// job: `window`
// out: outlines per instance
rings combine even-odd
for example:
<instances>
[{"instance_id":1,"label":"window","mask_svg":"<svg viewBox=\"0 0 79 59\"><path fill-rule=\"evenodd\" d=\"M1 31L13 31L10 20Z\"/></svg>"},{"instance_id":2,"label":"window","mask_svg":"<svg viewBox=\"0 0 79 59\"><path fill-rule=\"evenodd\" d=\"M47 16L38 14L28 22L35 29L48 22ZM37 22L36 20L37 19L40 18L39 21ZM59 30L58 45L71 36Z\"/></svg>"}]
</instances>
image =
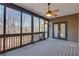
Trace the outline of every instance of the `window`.
<instances>
[{"instance_id":1,"label":"window","mask_svg":"<svg viewBox=\"0 0 79 59\"><path fill-rule=\"evenodd\" d=\"M44 20L42 19L40 19L40 32L44 32Z\"/></svg>"},{"instance_id":2,"label":"window","mask_svg":"<svg viewBox=\"0 0 79 59\"><path fill-rule=\"evenodd\" d=\"M39 18L38 17L34 17L34 32L39 32Z\"/></svg>"},{"instance_id":3,"label":"window","mask_svg":"<svg viewBox=\"0 0 79 59\"><path fill-rule=\"evenodd\" d=\"M0 38L0 51L3 51L3 44L4 40L3 42L4 38Z\"/></svg>"},{"instance_id":4,"label":"window","mask_svg":"<svg viewBox=\"0 0 79 59\"><path fill-rule=\"evenodd\" d=\"M22 45L23 45L27 44L31 42L31 35L23 35L22 38Z\"/></svg>"},{"instance_id":5,"label":"window","mask_svg":"<svg viewBox=\"0 0 79 59\"><path fill-rule=\"evenodd\" d=\"M45 21L45 32L49 31L48 30L48 21Z\"/></svg>"},{"instance_id":6,"label":"window","mask_svg":"<svg viewBox=\"0 0 79 59\"><path fill-rule=\"evenodd\" d=\"M31 15L27 15L29 14L22 13L22 33L31 33Z\"/></svg>"},{"instance_id":7,"label":"window","mask_svg":"<svg viewBox=\"0 0 79 59\"><path fill-rule=\"evenodd\" d=\"M3 14L4 16L4 6L0 5L0 35L4 34L3 33L3 25L4 27L3 23L4 24L3 20L4 22Z\"/></svg>"},{"instance_id":8,"label":"window","mask_svg":"<svg viewBox=\"0 0 79 59\"><path fill-rule=\"evenodd\" d=\"M39 39L40 35L41 34L35 34L33 35L34 37L33 41L35 42L39 40L40 38Z\"/></svg>"},{"instance_id":9,"label":"window","mask_svg":"<svg viewBox=\"0 0 79 59\"><path fill-rule=\"evenodd\" d=\"M21 19L20 21L21 15L22 14L18 11L7 7L6 10L6 34L13 34L20 33L20 23Z\"/></svg>"},{"instance_id":10,"label":"window","mask_svg":"<svg viewBox=\"0 0 79 59\"><path fill-rule=\"evenodd\" d=\"M45 38L49 37L48 36L48 21L45 21Z\"/></svg>"},{"instance_id":11,"label":"window","mask_svg":"<svg viewBox=\"0 0 79 59\"><path fill-rule=\"evenodd\" d=\"M20 36L14 36L10 37L6 37L5 40L5 50L12 48L14 48L20 46Z\"/></svg>"}]
</instances>

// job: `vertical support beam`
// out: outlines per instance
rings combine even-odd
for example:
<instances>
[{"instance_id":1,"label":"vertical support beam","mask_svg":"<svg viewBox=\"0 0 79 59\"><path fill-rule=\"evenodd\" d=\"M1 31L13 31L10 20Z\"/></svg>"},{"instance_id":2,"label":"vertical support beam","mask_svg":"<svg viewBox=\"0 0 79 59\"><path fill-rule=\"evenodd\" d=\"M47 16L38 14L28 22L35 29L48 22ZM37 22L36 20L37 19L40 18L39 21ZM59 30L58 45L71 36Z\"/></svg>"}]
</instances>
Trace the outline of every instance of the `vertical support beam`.
<instances>
[{"instance_id":1,"label":"vertical support beam","mask_svg":"<svg viewBox=\"0 0 79 59\"><path fill-rule=\"evenodd\" d=\"M78 44L79 42L79 12L78 14Z\"/></svg>"},{"instance_id":2,"label":"vertical support beam","mask_svg":"<svg viewBox=\"0 0 79 59\"><path fill-rule=\"evenodd\" d=\"M3 46L3 51L5 51L5 40L6 28L6 8L4 4L4 28L3 33L4 31L3 36L4 34Z\"/></svg>"},{"instance_id":3,"label":"vertical support beam","mask_svg":"<svg viewBox=\"0 0 79 59\"><path fill-rule=\"evenodd\" d=\"M40 17L39 19L39 33L40 31ZM40 39L40 32L39 34L39 41Z\"/></svg>"},{"instance_id":4,"label":"vertical support beam","mask_svg":"<svg viewBox=\"0 0 79 59\"><path fill-rule=\"evenodd\" d=\"M33 43L34 38L33 37L34 33L33 35L34 30L34 26L33 15L30 17L32 17L31 22L32 20L31 25L31 32L32 32L31 36L32 34L31 39L31 43Z\"/></svg>"},{"instance_id":5,"label":"vertical support beam","mask_svg":"<svg viewBox=\"0 0 79 59\"><path fill-rule=\"evenodd\" d=\"M58 23L58 37L60 40L60 32L59 34L60 30L60 23Z\"/></svg>"},{"instance_id":6,"label":"vertical support beam","mask_svg":"<svg viewBox=\"0 0 79 59\"><path fill-rule=\"evenodd\" d=\"M54 38L54 23L52 23L52 38Z\"/></svg>"},{"instance_id":7,"label":"vertical support beam","mask_svg":"<svg viewBox=\"0 0 79 59\"><path fill-rule=\"evenodd\" d=\"M48 21L48 39L49 37L49 19Z\"/></svg>"},{"instance_id":8,"label":"vertical support beam","mask_svg":"<svg viewBox=\"0 0 79 59\"><path fill-rule=\"evenodd\" d=\"M20 34L21 32L20 39L20 46L22 46L22 13L21 11L21 15L20 26Z\"/></svg>"},{"instance_id":9,"label":"vertical support beam","mask_svg":"<svg viewBox=\"0 0 79 59\"><path fill-rule=\"evenodd\" d=\"M45 38L45 19L44 21L44 40Z\"/></svg>"},{"instance_id":10,"label":"vertical support beam","mask_svg":"<svg viewBox=\"0 0 79 59\"><path fill-rule=\"evenodd\" d=\"M68 38L67 33L68 35L67 30L67 26L68 22L65 22L66 26L65 24L66 28L65 35L66 36L66 40L68 40Z\"/></svg>"}]
</instances>

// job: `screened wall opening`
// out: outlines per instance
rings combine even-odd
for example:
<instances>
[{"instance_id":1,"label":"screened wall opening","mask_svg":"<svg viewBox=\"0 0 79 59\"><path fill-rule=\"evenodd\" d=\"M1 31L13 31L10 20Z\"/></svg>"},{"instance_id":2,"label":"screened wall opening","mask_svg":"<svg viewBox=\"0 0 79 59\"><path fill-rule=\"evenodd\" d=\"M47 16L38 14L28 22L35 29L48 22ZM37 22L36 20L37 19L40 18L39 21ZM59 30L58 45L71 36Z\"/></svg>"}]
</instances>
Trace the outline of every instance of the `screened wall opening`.
<instances>
[{"instance_id":1,"label":"screened wall opening","mask_svg":"<svg viewBox=\"0 0 79 59\"><path fill-rule=\"evenodd\" d=\"M39 29L39 18L38 17L34 17L33 20L34 24L33 22L34 26L34 29L33 34L34 32L33 39L34 42L39 40L39 34L40 36Z\"/></svg>"},{"instance_id":2,"label":"screened wall opening","mask_svg":"<svg viewBox=\"0 0 79 59\"><path fill-rule=\"evenodd\" d=\"M1 36L4 35L4 6L2 5L0 5L0 51L3 51L3 44L4 38Z\"/></svg>"},{"instance_id":3,"label":"screened wall opening","mask_svg":"<svg viewBox=\"0 0 79 59\"><path fill-rule=\"evenodd\" d=\"M40 34L40 40L44 39L45 35L44 36L45 31L44 33L45 29L44 31L45 27L44 29L45 24L44 23L44 19L40 18L40 29L39 29L41 33Z\"/></svg>"},{"instance_id":4,"label":"screened wall opening","mask_svg":"<svg viewBox=\"0 0 79 59\"><path fill-rule=\"evenodd\" d=\"M20 19L21 15L21 12L13 9L11 8L6 7L6 34L19 34L20 32L20 24L21 26L20 22L21 18Z\"/></svg>"},{"instance_id":5,"label":"screened wall opening","mask_svg":"<svg viewBox=\"0 0 79 59\"><path fill-rule=\"evenodd\" d=\"M45 21L45 38L48 38L48 21Z\"/></svg>"},{"instance_id":6,"label":"screened wall opening","mask_svg":"<svg viewBox=\"0 0 79 59\"><path fill-rule=\"evenodd\" d=\"M43 17L42 17L39 15L33 13L29 11L17 6L13 4L0 4L0 53L1 53L11 50L15 48L18 48L26 45L31 44L38 41L43 40L47 38L48 38L48 20Z\"/></svg>"},{"instance_id":7,"label":"screened wall opening","mask_svg":"<svg viewBox=\"0 0 79 59\"><path fill-rule=\"evenodd\" d=\"M22 35L22 45L27 44L31 42L31 35L32 37L31 32L32 34L31 28L32 30L31 26L32 24L30 23L32 23L31 19L32 21L31 16L31 15L26 13L22 13L22 33L26 34L24 35ZM27 35L28 34L30 35Z\"/></svg>"}]
</instances>

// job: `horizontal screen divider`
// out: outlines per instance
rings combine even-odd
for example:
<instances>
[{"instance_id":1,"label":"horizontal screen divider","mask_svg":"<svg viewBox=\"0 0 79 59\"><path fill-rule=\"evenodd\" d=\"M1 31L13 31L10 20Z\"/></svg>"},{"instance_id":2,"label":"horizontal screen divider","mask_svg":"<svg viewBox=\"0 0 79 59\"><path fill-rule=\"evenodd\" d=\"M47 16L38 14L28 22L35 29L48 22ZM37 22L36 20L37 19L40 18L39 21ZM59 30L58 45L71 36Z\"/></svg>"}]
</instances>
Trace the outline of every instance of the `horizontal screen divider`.
<instances>
[{"instance_id":1,"label":"horizontal screen divider","mask_svg":"<svg viewBox=\"0 0 79 59\"><path fill-rule=\"evenodd\" d=\"M5 34L5 37L10 37L15 36L26 35L31 35L32 33L24 33L20 34ZM43 33L45 32L35 32L37 33L33 33L34 34L38 34ZM4 35L0 35L0 39L2 37L4 37Z\"/></svg>"}]
</instances>

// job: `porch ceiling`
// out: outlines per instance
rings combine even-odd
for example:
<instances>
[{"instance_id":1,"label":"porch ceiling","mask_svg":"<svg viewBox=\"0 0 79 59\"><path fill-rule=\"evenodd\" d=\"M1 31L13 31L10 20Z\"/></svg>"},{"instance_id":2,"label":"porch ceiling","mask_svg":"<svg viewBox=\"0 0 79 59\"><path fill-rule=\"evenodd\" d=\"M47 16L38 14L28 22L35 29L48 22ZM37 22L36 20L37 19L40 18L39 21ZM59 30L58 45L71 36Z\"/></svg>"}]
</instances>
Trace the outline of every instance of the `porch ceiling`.
<instances>
[{"instance_id":1,"label":"porch ceiling","mask_svg":"<svg viewBox=\"0 0 79 59\"><path fill-rule=\"evenodd\" d=\"M55 17L59 17L72 14L79 13L79 3L51 3L51 10L59 9L60 10L57 14L59 15ZM31 11L45 17L48 18L45 13L47 12L47 3L14 3L17 5ZM51 18L55 18L53 15Z\"/></svg>"}]
</instances>

